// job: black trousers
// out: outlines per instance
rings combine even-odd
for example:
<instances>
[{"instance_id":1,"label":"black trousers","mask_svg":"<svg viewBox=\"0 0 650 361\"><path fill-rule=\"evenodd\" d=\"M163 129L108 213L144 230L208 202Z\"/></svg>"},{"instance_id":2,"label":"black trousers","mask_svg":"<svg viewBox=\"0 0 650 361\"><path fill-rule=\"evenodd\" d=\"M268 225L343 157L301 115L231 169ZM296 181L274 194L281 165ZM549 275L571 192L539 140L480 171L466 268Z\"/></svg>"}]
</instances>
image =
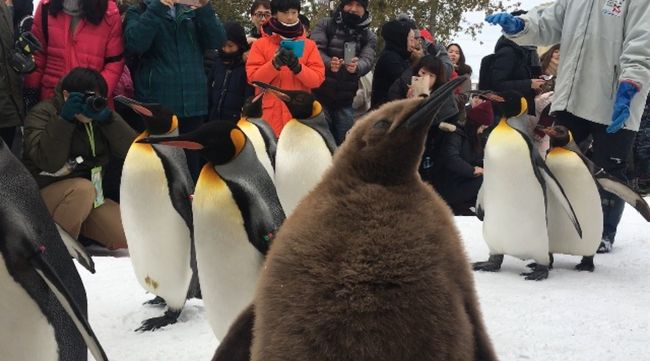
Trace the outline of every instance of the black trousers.
<instances>
[{"instance_id":1,"label":"black trousers","mask_svg":"<svg viewBox=\"0 0 650 361\"><path fill-rule=\"evenodd\" d=\"M592 148L593 152L592 161L623 182L628 182L626 175L627 161L631 153L637 132L622 129L612 135L606 132L607 125L600 124L578 117L571 113L564 111L556 114L557 119L555 124L567 127L572 133L576 143L580 143L590 135L593 139ZM624 208L624 201L610 192L601 192L604 220L603 237L607 236L613 239Z\"/></svg>"}]
</instances>

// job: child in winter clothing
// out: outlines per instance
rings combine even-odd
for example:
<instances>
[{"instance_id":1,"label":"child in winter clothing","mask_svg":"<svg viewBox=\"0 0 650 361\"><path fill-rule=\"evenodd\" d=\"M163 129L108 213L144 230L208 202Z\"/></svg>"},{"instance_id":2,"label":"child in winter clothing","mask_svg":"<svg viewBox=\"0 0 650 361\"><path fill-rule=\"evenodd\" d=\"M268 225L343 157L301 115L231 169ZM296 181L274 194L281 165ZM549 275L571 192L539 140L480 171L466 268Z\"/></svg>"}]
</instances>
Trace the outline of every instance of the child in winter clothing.
<instances>
[{"instance_id":1,"label":"child in winter clothing","mask_svg":"<svg viewBox=\"0 0 650 361\"><path fill-rule=\"evenodd\" d=\"M224 45L218 49L218 55L208 76L209 96L209 106L208 121L216 120L237 121L240 117L242 107L246 98L253 94L253 89L247 82L244 59L243 55L249 48L244 28L236 22L228 22L224 24L227 39Z\"/></svg>"},{"instance_id":2,"label":"child in winter clothing","mask_svg":"<svg viewBox=\"0 0 650 361\"><path fill-rule=\"evenodd\" d=\"M283 89L309 91L320 86L325 77L325 68L315 42L305 37L304 28L298 18L301 6L299 0L272 0L271 5L272 18L262 26L263 37L253 43L246 65L246 70L249 81L261 81ZM262 101L263 117L271 126L278 137L283 127L292 117L286 105L273 94L265 94ZM304 42L303 54L299 57L291 50L280 47L281 40L292 40Z\"/></svg>"}]
</instances>

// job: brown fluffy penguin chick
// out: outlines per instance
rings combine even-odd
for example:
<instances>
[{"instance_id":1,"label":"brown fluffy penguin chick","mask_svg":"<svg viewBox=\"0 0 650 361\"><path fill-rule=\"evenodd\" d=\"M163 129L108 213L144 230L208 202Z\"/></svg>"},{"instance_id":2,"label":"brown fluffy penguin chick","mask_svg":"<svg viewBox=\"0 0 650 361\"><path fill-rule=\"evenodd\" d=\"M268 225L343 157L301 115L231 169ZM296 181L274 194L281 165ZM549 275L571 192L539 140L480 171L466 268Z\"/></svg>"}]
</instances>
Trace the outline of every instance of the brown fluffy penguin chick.
<instances>
[{"instance_id":1,"label":"brown fluffy penguin chick","mask_svg":"<svg viewBox=\"0 0 650 361\"><path fill-rule=\"evenodd\" d=\"M425 137L433 116L428 115L428 120L414 119L414 112L427 100L411 99L388 104L358 121L335 156L333 165L320 183L299 205L277 234L260 277L255 300L255 317L251 361L372 361L497 360L483 323L468 261L450 210L437 194L418 177L417 168L423 152Z\"/></svg>"}]
</instances>

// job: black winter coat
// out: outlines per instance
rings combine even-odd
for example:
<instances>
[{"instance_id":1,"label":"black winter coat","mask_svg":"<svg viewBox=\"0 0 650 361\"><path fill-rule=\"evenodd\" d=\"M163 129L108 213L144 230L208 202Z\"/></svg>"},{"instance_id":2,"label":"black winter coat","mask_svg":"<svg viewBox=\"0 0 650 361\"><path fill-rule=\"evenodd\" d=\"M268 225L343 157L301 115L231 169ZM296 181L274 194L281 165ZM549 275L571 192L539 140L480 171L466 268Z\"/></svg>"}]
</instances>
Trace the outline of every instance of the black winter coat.
<instances>
[{"instance_id":1,"label":"black winter coat","mask_svg":"<svg viewBox=\"0 0 650 361\"><path fill-rule=\"evenodd\" d=\"M474 177L474 166L483 167L483 152L474 150L470 142L467 134L462 126L457 125L456 131L452 133L445 133L440 145L439 152L436 156L436 174L434 183L441 193L447 194L451 194L456 191L465 191L457 186ZM451 198L458 198L452 196Z\"/></svg>"},{"instance_id":2,"label":"black winter coat","mask_svg":"<svg viewBox=\"0 0 650 361\"><path fill-rule=\"evenodd\" d=\"M208 120L219 120L236 121L240 119L242 108L246 99L254 94L254 88L248 84L245 68L245 63L241 61L234 64L225 64L217 57L208 78L209 107Z\"/></svg>"},{"instance_id":3,"label":"black winter coat","mask_svg":"<svg viewBox=\"0 0 650 361\"><path fill-rule=\"evenodd\" d=\"M371 103L372 108L375 109L389 101L388 92L392 84L411 66L409 53L405 51L397 50L392 47L387 45L379 57L373 75L373 79Z\"/></svg>"},{"instance_id":4,"label":"black winter coat","mask_svg":"<svg viewBox=\"0 0 650 361\"><path fill-rule=\"evenodd\" d=\"M351 28L344 24L341 19L328 17L319 21L312 31L310 38L316 42L325 66L325 80L319 88L314 89L314 93L319 101L325 106L331 108L340 108L350 106L358 88L359 78L367 74L372 68L376 54L377 36L367 28L370 23L370 18L355 27ZM356 42L356 55L359 59L356 73L349 73L343 65L338 72L331 72L330 67L331 57L344 58L344 46L345 42Z\"/></svg>"},{"instance_id":5,"label":"black winter coat","mask_svg":"<svg viewBox=\"0 0 650 361\"><path fill-rule=\"evenodd\" d=\"M531 87L531 79L538 78L541 74L541 65L536 50L520 46L508 39L502 36L498 41L495 47L494 59L492 65L491 82L493 90L500 91L512 90L520 92L526 99L528 103L528 113L535 116L535 106L534 99L536 92Z\"/></svg>"}]
</instances>

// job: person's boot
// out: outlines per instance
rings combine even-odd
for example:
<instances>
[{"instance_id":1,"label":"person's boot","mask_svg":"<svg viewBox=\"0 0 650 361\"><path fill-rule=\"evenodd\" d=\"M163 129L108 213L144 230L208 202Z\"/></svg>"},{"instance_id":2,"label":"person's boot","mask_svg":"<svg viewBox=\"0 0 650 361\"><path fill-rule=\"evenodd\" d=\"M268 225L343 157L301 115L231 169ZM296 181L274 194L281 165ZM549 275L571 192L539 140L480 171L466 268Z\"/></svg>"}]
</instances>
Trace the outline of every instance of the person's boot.
<instances>
[{"instance_id":1,"label":"person's boot","mask_svg":"<svg viewBox=\"0 0 650 361\"><path fill-rule=\"evenodd\" d=\"M617 227L621 219L625 204L623 200L614 194L607 192L601 192L601 201L603 213L603 231L600 245L596 253L607 253L611 251L614 243L617 229Z\"/></svg>"}]
</instances>

